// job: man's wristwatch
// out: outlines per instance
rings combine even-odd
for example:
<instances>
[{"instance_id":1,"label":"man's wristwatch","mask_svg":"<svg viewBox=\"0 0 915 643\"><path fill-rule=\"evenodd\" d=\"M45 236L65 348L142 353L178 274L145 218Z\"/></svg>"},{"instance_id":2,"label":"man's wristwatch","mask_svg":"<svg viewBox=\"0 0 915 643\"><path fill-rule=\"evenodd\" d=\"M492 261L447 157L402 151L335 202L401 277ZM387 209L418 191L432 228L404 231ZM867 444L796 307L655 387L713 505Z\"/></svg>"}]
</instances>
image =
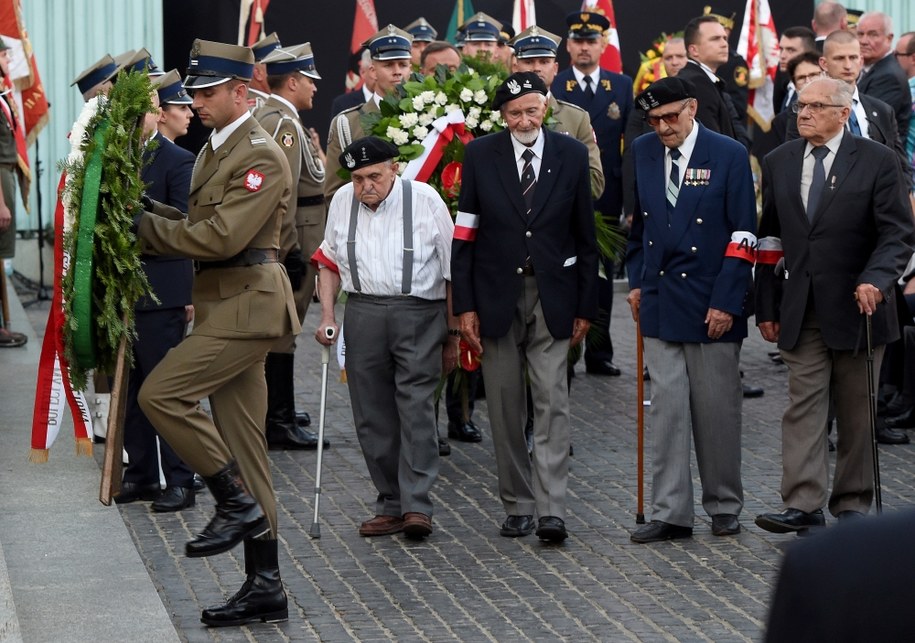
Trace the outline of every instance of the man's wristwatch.
<instances>
[{"instance_id":1,"label":"man's wristwatch","mask_svg":"<svg viewBox=\"0 0 915 643\"><path fill-rule=\"evenodd\" d=\"M449 328L448 330L448 334L452 336L459 337L461 337L461 331L458 329L453 328Z\"/></svg>"}]
</instances>

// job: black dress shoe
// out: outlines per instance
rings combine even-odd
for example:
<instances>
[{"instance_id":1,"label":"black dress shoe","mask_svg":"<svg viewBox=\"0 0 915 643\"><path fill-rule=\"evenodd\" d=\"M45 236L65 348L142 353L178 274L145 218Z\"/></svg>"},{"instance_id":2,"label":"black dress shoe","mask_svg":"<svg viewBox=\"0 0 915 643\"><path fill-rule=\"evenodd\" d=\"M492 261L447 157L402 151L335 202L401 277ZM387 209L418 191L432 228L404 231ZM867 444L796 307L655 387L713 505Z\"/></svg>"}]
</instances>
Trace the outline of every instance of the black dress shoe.
<instances>
[{"instance_id":1,"label":"black dress shoe","mask_svg":"<svg viewBox=\"0 0 915 643\"><path fill-rule=\"evenodd\" d=\"M482 436L480 430L473 422L469 420L465 423L448 421L448 438L464 442L475 443L482 441Z\"/></svg>"},{"instance_id":2,"label":"black dress shoe","mask_svg":"<svg viewBox=\"0 0 915 643\"><path fill-rule=\"evenodd\" d=\"M289 424L268 424L266 428L266 437L269 450L316 450L318 446L318 438L317 433L303 428L296 423ZM324 449L331 447L329 441L324 439Z\"/></svg>"},{"instance_id":3,"label":"black dress shoe","mask_svg":"<svg viewBox=\"0 0 915 643\"><path fill-rule=\"evenodd\" d=\"M719 514L712 516L712 533L717 536L725 536L737 534L742 530L737 515L727 514Z\"/></svg>"},{"instance_id":4,"label":"black dress shoe","mask_svg":"<svg viewBox=\"0 0 915 643\"><path fill-rule=\"evenodd\" d=\"M563 520L557 517L551 516L547 516L539 518L536 534L540 540L553 543L560 543L565 540L568 536Z\"/></svg>"},{"instance_id":5,"label":"black dress shoe","mask_svg":"<svg viewBox=\"0 0 915 643\"><path fill-rule=\"evenodd\" d=\"M445 440L441 438L438 438L438 448L439 456L449 456L451 453L451 448L449 443Z\"/></svg>"},{"instance_id":6,"label":"black dress shoe","mask_svg":"<svg viewBox=\"0 0 915 643\"><path fill-rule=\"evenodd\" d=\"M301 411L303 412L295 412L295 420L296 424L300 427L307 427L311 425L311 421L310 416L307 412Z\"/></svg>"},{"instance_id":7,"label":"black dress shoe","mask_svg":"<svg viewBox=\"0 0 915 643\"><path fill-rule=\"evenodd\" d=\"M876 434L877 442L881 444L893 445L908 444L910 440L907 434L901 431L889 427L885 425L877 426Z\"/></svg>"},{"instance_id":8,"label":"black dress shoe","mask_svg":"<svg viewBox=\"0 0 915 643\"><path fill-rule=\"evenodd\" d=\"M156 499L162 491L158 483L150 484L142 484L130 482L122 482L120 492L113 497L115 504L125 504L137 501L150 501Z\"/></svg>"},{"instance_id":9,"label":"black dress shoe","mask_svg":"<svg viewBox=\"0 0 915 643\"><path fill-rule=\"evenodd\" d=\"M193 479L192 487L196 494L206 489L206 485L204 481L200 475L195 473Z\"/></svg>"},{"instance_id":10,"label":"black dress shoe","mask_svg":"<svg viewBox=\"0 0 915 643\"><path fill-rule=\"evenodd\" d=\"M678 539L683 539L692 537L693 531L692 527L686 527L672 524L660 521L653 520L647 524L641 527L631 534L630 541L641 544Z\"/></svg>"},{"instance_id":11,"label":"black dress shoe","mask_svg":"<svg viewBox=\"0 0 915 643\"><path fill-rule=\"evenodd\" d=\"M175 512L195 505L195 493L193 488L172 486L163 490L151 506L152 511L159 513L164 512Z\"/></svg>"},{"instance_id":12,"label":"black dress shoe","mask_svg":"<svg viewBox=\"0 0 915 643\"><path fill-rule=\"evenodd\" d=\"M837 516L838 521L841 522L852 521L864 518L864 514L860 512L852 510L846 510L838 513Z\"/></svg>"},{"instance_id":13,"label":"black dress shoe","mask_svg":"<svg viewBox=\"0 0 915 643\"><path fill-rule=\"evenodd\" d=\"M500 535L506 537L519 537L528 535L533 532L535 527L532 515L509 515L503 523L500 529Z\"/></svg>"},{"instance_id":14,"label":"black dress shoe","mask_svg":"<svg viewBox=\"0 0 915 643\"><path fill-rule=\"evenodd\" d=\"M789 508L780 513L774 513L762 514L756 517L755 524L762 529L774 533L802 532L812 528L825 527L825 518L821 509L809 513L793 508Z\"/></svg>"},{"instance_id":15,"label":"black dress shoe","mask_svg":"<svg viewBox=\"0 0 915 643\"><path fill-rule=\"evenodd\" d=\"M612 360L596 360L590 361L586 360L586 373L591 374L613 376L621 376L621 370L613 364Z\"/></svg>"},{"instance_id":16,"label":"black dress shoe","mask_svg":"<svg viewBox=\"0 0 915 643\"><path fill-rule=\"evenodd\" d=\"M742 383L742 394L744 398L758 398L764 396L764 390L762 387L754 386Z\"/></svg>"}]
</instances>

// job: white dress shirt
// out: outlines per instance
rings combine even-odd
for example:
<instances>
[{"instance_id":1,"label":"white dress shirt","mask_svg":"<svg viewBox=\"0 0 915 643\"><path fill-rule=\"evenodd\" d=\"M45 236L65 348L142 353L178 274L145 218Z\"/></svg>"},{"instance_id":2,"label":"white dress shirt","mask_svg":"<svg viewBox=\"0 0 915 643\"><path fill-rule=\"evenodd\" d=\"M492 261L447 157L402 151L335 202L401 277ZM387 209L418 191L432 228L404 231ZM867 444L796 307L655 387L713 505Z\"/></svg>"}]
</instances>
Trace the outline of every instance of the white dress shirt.
<instances>
[{"instance_id":1,"label":"white dress shirt","mask_svg":"<svg viewBox=\"0 0 915 643\"><path fill-rule=\"evenodd\" d=\"M532 164L536 181L539 176L542 163L544 144L544 137L541 130L541 133L533 144L529 147L524 145L515 139L514 136L510 136L511 141L516 162L516 167L520 181L525 163L522 155L525 150L529 149L535 154L532 160Z\"/></svg>"},{"instance_id":2,"label":"white dress shirt","mask_svg":"<svg viewBox=\"0 0 915 643\"><path fill-rule=\"evenodd\" d=\"M679 171L679 185L683 186L683 179L692 153L694 149L698 134L698 122L694 120L692 129L685 139L683 143L678 149L681 155L680 159L678 159ZM672 164L669 147L667 147L664 160L665 164L664 182L661 189L666 192Z\"/></svg>"},{"instance_id":3,"label":"white dress shirt","mask_svg":"<svg viewBox=\"0 0 915 643\"><path fill-rule=\"evenodd\" d=\"M814 146L808 142L805 149L802 166L801 185L801 195L805 211L807 208L809 191L812 182L815 159L812 153ZM844 128L824 145L830 150L823 161L826 179L826 189L830 188L830 171L845 132Z\"/></svg>"},{"instance_id":4,"label":"white dress shirt","mask_svg":"<svg viewBox=\"0 0 915 643\"><path fill-rule=\"evenodd\" d=\"M573 65L572 68L573 73L582 91L585 91L586 87L588 86L584 79L588 75L591 79L591 89L596 93L600 80L600 68L595 69L591 74L585 74Z\"/></svg>"}]
</instances>

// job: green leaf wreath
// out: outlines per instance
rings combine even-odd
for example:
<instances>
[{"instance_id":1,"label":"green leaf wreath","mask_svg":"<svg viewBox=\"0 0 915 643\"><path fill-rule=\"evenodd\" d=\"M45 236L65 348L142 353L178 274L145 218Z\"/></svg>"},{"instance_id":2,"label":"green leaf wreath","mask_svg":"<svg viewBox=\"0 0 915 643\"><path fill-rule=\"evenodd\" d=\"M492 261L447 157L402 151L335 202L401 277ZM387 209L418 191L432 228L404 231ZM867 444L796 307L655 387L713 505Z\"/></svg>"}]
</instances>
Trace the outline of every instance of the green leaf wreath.
<instances>
[{"instance_id":1,"label":"green leaf wreath","mask_svg":"<svg viewBox=\"0 0 915 643\"><path fill-rule=\"evenodd\" d=\"M135 337L134 306L144 294L155 298L142 268L135 235L132 230L133 217L144 189L141 177L144 145L142 126L145 113L154 111L149 76L144 72L122 72L108 95L88 102L71 133L71 153L61 166L68 176L62 196L65 209L64 251L70 262L63 277L64 325L64 350L70 365L71 384L78 390L86 389L87 372L94 368L107 373L114 373L119 345L125 335L131 342ZM132 361L132 353L128 350L127 359Z\"/></svg>"}]
</instances>

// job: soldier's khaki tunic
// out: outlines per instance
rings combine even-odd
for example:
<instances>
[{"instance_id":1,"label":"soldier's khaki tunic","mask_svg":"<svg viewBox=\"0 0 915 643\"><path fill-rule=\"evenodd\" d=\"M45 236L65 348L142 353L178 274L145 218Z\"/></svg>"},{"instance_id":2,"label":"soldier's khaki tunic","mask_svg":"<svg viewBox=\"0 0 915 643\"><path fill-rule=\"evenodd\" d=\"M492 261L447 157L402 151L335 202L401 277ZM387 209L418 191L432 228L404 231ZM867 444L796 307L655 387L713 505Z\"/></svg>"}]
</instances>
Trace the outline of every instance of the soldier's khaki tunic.
<instances>
[{"instance_id":1,"label":"soldier's khaki tunic","mask_svg":"<svg viewBox=\"0 0 915 643\"><path fill-rule=\"evenodd\" d=\"M282 234L281 247L284 254L296 247L300 249L305 261L315 252L323 239L326 216L323 191L325 173L323 164L309 136L305 132L297 113L290 104L271 96L254 115L262 127L275 140L286 157L295 189L290 200L286 218L290 223L294 234ZM314 292L317 270L309 261L300 288L294 292L296 308L300 323L303 321ZM294 334L282 338L271 348L272 352L293 353L295 348Z\"/></svg>"},{"instance_id":2,"label":"soldier's khaki tunic","mask_svg":"<svg viewBox=\"0 0 915 643\"><path fill-rule=\"evenodd\" d=\"M548 107L552 109L551 117L556 121L551 128L555 131L570 135L587 146L589 154L589 167L592 198L599 198L605 188L605 180L600 157L600 152L597 146L594 133L590 123L590 118L588 112L571 103L559 100L550 95L548 99Z\"/></svg>"},{"instance_id":3,"label":"soldier's khaki tunic","mask_svg":"<svg viewBox=\"0 0 915 643\"><path fill-rule=\"evenodd\" d=\"M339 157L343 149L353 141L366 136L361 123L361 114L380 111L372 97L368 102L341 112L332 119L328 136L326 177L324 184L324 192L326 203L329 205L335 193L348 182L340 178L336 172L341 169ZM341 133L348 136L348 140L341 140ZM341 125L341 119L345 120L345 125Z\"/></svg>"},{"instance_id":4,"label":"soldier's khaki tunic","mask_svg":"<svg viewBox=\"0 0 915 643\"><path fill-rule=\"evenodd\" d=\"M138 397L142 408L159 432L186 463L203 476L212 476L234 458L250 492L260 503L276 535L276 508L264 433L267 402L264 363L266 353L277 338L301 330L288 278L281 262L255 265L204 269L196 274L192 297L196 318L192 334L169 352L148 377ZM288 163L277 145L250 115L212 155L208 141L197 160L191 182L187 219L176 209L156 203L154 213L144 212L139 223L140 248L143 253L183 255L202 262L228 260L249 248L278 249L280 230L291 192ZM203 397L209 397L213 419L198 404Z\"/></svg>"}]
</instances>

